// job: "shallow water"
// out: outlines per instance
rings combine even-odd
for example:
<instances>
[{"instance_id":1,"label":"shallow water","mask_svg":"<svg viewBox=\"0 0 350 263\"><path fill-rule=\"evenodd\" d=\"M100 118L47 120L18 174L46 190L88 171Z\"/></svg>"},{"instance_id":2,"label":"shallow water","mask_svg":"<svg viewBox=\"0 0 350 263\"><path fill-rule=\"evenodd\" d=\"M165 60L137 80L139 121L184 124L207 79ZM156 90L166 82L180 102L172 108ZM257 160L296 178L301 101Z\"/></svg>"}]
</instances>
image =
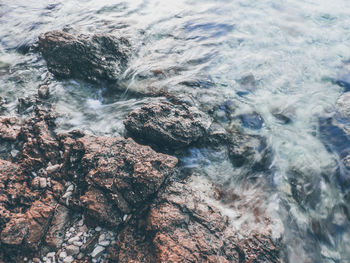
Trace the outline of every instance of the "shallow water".
<instances>
[{"instance_id":1,"label":"shallow water","mask_svg":"<svg viewBox=\"0 0 350 263\"><path fill-rule=\"evenodd\" d=\"M215 109L214 117L226 127L235 125L242 126L246 133L264 135L273 153L273 163L269 172L260 174L255 171L241 171L231 165L225 152L211 152L207 149L191 149L181 162L187 169L197 169L200 174L220 183L232 183L237 189L250 177L259 177L266 186L246 192L253 196L258 191L265 191L267 209L284 224L285 262L350 262L350 221L349 217L350 201L350 173L341 163L349 149L348 119L337 116L335 105L338 97L349 88L349 74L347 62L350 58L350 2L346 0L293 0L187 1L183 0L173 1L140 0L112 3L106 0L85 1L33 1L3 0L0 4L0 96L5 99L3 114L17 114L17 99L35 94L39 84L48 82L57 111L62 114L58 120L58 129L62 131L79 128L95 134L121 135L124 131L122 121L127 113L143 104L156 99L132 94L162 89L191 100L204 110ZM70 28L79 32L105 32L129 37L134 45L133 57L120 85L125 88L126 92L110 92L103 88L75 80L57 81L48 73L40 54L31 51L39 35L47 30ZM253 113L260 117L235 118ZM275 232L283 231L278 224ZM227 104L231 110L227 118Z\"/></svg>"}]
</instances>

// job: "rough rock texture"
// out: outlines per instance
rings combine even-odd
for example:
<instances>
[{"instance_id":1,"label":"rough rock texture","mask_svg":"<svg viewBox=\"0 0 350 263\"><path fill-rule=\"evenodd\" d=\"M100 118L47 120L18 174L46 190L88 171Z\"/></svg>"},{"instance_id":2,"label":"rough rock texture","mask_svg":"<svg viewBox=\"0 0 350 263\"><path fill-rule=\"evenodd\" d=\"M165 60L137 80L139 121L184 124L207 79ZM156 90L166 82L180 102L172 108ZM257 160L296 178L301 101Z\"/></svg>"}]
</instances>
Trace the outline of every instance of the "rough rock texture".
<instances>
[{"instance_id":1,"label":"rough rock texture","mask_svg":"<svg viewBox=\"0 0 350 263\"><path fill-rule=\"evenodd\" d=\"M60 249L67 240L66 228L74 222L73 214L78 212L85 214L86 222L94 228L97 224L111 229L124 224L127 216L148 207L164 181L173 171L178 159L168 155L157 153L148 146L141 146L131 139L92 136L76 131L66 134L56 135L54 131L54 116L47 105L38 106L34 107L33 115L23 122L16 119L2 118L2 137L0 142L11 140L18 150L17 156L6 160L0 159L0 262L22 262L24 256L29 257L39 257L49 251ZM92 261L88 254L98 249L95 237L83 244L79 241L74 242L81 247L82 257ZM102 256L105 249L100 248L101 252L97 253L96 258ZM83 232L88 230L81 226ZM110 243L105 241L100 244Z\"/></svg>"},{"instance_id":2,"label":"rough rock texture","mask_svg":"<svg viewBox=\"0 0 350 263\"><path fill-rule=\"evenodd\" d=\"M109 251L109 262L214 262L281 262L279 255L280 243L271 238L271 233L268 226L256 228L252 227L251 232L240 231L233 227L231 218L224 216L215 200L211 200L209 196L196 186L202 183L186 181L182 183L176 182L167 188L155 201L151 207L150 211L138 220L132 221L120 234L114 246ZM256 214L256 220L264 217ZM208 192L215 193L211 187Z\"/></svg>"},{"instance_id":3,"label":"rough rock texture","mask_svg":"<svg viewBox=\"0 0 350 263\"><path fill-rule=\"evenodd\" d=\"M15 117L4 117L0 116L0 139L7 140L16 140L20 132L21 126L21 120Z\"/></svg>"},{"instance_id":4,"label":"rough rock texture","mask_svg":"<svg viewBox=\"0 0 350 263\"><path fill-rule=\"evenodd\" d=\"M88 215L106 224L117 226L122 222L122 218L124 214L128 214L139 208L143 204L148 201L151 196L156 193L166 178L172 171L177 163L177 159L168 155L157 153L148 146L142 146L130 139L106 137L98 137L85 135L71 144L65 153L66 159L63 169L65 169L68 176L72 176L75 181L80 184L84 181L88 181L87 190L80 198L78 202L78 206L83 207ZM71 138L67 137L62 140L68 145ZM79 176L74 179L76 171L80 172Z\"/></svg>"},{"instance_id":5,"label":"rough rock texture","mask_svg":"<svg viewBox=\"0 0 350 263\"><path fill-rule=\"evenodd\" d=\"M157 103L152 103L145 105L141 108L133 111L129 114L124 122L127 131L134 136L139 137L160 146L167 146L173 148L178 148L186 146L197 141L201 138L206 135L211 123L211 119L204 113L193 107L183 104L178 104L178 105L168 102L161 102Z\"/></svg>"},{"instance_id":6,"label":"rough rock texture","mask_svg":"<svg viewBox=\"0 0 350 263\"><path fill-rule=\"evenodd\" d=\"M130 54L130 44L128 40L122 37L118 38L114 36L106 34L83 35L83 34L77 36L61 31L51 31L39 36L39 47L47 63L48 68L50 72L59 77L66 78L78 78L94 82L100 80L104 80L110 82L114 82L118 80L121 74L125 70Z\"/></svg>"},{"instance_id":7,"label":"rough rock texture","mask_svg":"<svg viewBox=\"0 0 350 263\"><path fill-rule=\"evenodd\" d=\"M271 238L270 221L265 215L261 203L250 200L240 205L236 202L243 197L228 190L218 189L204 178L194 177L178 182L179 178L170 176L174 171L178 158L154 151L151 147L138 144L132 139L91 136L78 131L58 135L54 132L55 116L48 105L38 100L33 106L32 116L25 120L2 118L0 128L1 132L0 143L10 141L18 152L7 160L0 159L0 262L23 262L24 257L35 258L34 263L45 257L53 262L59 258L64 262L100 262L108 249L107 262L279 262L279 243ZM156 143L161 140L167 145L185 146L192 143L204 141L229 147L232 160L237 161L237 165L249 165L259 160L259 155L264 156L260 138L227 132L221 127L216 127L207 116L193 107L164 102L148 105L130 114L126 122L134 123L140 133L150 126L145 138L151 141L150 134L157 135ZM224 214L226 209L234 209L235 219ZM99 234L103 227L104 233Z\"/></svg>"}]
</instances>

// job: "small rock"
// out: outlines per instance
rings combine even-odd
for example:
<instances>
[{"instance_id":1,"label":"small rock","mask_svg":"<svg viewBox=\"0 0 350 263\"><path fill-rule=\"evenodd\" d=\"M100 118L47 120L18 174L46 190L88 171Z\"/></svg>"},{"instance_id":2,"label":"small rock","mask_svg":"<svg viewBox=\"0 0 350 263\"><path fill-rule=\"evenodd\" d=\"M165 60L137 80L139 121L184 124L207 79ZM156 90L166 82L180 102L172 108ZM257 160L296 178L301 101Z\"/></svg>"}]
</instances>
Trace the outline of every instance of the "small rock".
<instances>
[{"instance_id":1,"label":"small rock","mask_svg":"<svg viewBox=\"0 0 350 263\"><path fill-rule=\"evenodd\" d=\"M11 151L11 155L13 158L16 157L19 152L19 151L14 149L14 150Z\"/></svg>"},{"instance_id":2,"label":"small rock","mask_svg":"<svg viewBox=\"0 0 350 263\"><path fill-rule=\"evenodd\" d=\"M74 185L72 184L70 185L69 185L66 191L67 192L73 192L74 188Z\"/></svg>"},{"instance_id":3,"label":"small rock","mask_svg":"<svg viewBox=\"0 0 350 263\"><path fill-rule=\"evenodd\" d=\"M74 241L73 244L74 245L79 247L83 245L83 242L81 241Z\"/></svg>"},{"instance_id":4,"label":"small rock","mask_svg":"<svg viewBox=\"0 0 350 263\"><path fill-rule=\"evenodd\" d=\"M84 255L83 253L80 253L77 255L77 259L81 259L85 256Z\"/></svg>"},{"instance_id":5,"label":"small rock","mask_svg":"<svg viewBox=\"0 0 350 263\"><path fill-rule=\"evenodd\" d=\"M42 177L39 179L40 188L46 188L47 186L47 182L46 178Z\"/></svg>"},{"instance_id":6,"label":"small rock","mask_svg":"<svg viewBox=\"0 0 350 263\"><path fill-rule=\"evenodd\" d=\"M38 94L39 98L43 99L47 99L49 96L49 87L46 85L41 85L38 90Z\"/></svg>"},{"instance_id":7,"label":"small rock","mask_svg":"<svg viewBox=\"0 0 350 263\"><path fill-rule=\"evenodd\" d=\"M63 261L63 263L70 263L74 261L74 260L73 256L70 256L66 257Z\"/></svg>"},{"instance_id":8,"label":"small rock","mask_svg":"<svg viewBox=\"0 0 350 263\"><path fill-rule=\"evenodd\" d=\"M103 246L101 246L97 245L93 251L91 252L91 256L94 258L98 257L102 254L105 249Z\"/></svg>"},{"instance_id":9,"label":"small rock","mask_svg":"<svg viewBox=\"0 0 350 263\"><path fill-rule=\"evenodd\" d=\"M68 240L68 244L73 244L73 242L81 240L80 239L80 237L79 236L75 236L73 237Z\"/></svg>"},{"instance_id":10,"label":"small rock","mask_svg":"<svg viewBox=\"0 0 350 263\"><path fill-rule=\"evenodd\" d=\"M59 258L63 259L67 257L67 253L64 251L63 251L59 254Z\"/></svg>"},{"instance_id":11,"label":"small rock","mask_svg":"<svg viewBox=\"0 0 350 263\"><path fill-rule=\"evenodd\" d=\"M59 170L61 166L62 165L57 164L55 165L49 166L46 168L46 172L49 174L51 174Z\"/></svg>"},{"instance_id":12,"label":"small rock","mask_svg":"<svg viewBox=\"0 0 350 263\"><path fill-rule=\"evenodd\" d=\"M98 243L98 244L104 247L106 247L110 245L110 241L106 240L104 240Z\"/></svg>"},{"instance_id":13,"label":"small rock","mask_svg":"<svg viewBox=\"0 0 350 263\"><path fill-rule=\"evenodd\" d=\"M74 245L70 245L65 248L66 250L67 255L77 255L79 252L79 247Z\"/></svg>"},{"instance_id":14,"label":"small rock","mask_svg":"<svg viewBox=\"0 0 350 263\"><path fill-rule=\"evenodd\" d=\"M40 178L38 177L34 177L32 180L31 184L34 189L39 189L40 187Z\"/></svg>"},{"instance_id":15,"label":"small rock","mask_svg":"<svg viewBox=\"0 0 350 263\"><path fill-rule=\"evenodd\" d=\"M67 192L61 197L64 199L66 199L72 196L72 192Z\"/></svg>"},{"instance_id":16,"label":"small rock","mask_svg":"<svg viewBox=\"0 0 350 263\"><path fill-rule=\"evenodd\" d=\"M83 226L84 222L84 220L82 219L78 221L77 226Z\"/></svg>"},{"instance_id":17,"label":"small rock","mask_svg":"<svg viewBox=\"0 0 350 263\"><path fill-rule=\"evenodd\" d=\"M106 238L106 236L103 232L99 237L98 241L100 242L105 240Z\"/></svg>"},{"instance_id":18,"label":"small rock","mask_svg":"<svg viewBox=\"0 0 350 263\"><path fill-rule=\"evenodd\" d=\"M103 229L101 227L97 226L95 229L95 231L99 232Z\"/></svg>"}]
</instances>

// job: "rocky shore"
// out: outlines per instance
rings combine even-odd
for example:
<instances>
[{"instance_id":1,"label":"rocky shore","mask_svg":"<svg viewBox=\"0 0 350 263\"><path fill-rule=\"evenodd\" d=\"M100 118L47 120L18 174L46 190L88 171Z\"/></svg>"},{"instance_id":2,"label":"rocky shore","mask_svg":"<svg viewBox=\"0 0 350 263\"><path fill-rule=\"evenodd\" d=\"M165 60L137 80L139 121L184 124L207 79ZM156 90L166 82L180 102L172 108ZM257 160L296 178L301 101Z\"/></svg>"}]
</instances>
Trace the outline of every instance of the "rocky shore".
<instances>
[{"instance_id":1,"label":"rocky shore","mask_svg":"<svg viewBox=\"0 0 350 263\"><path fill-rule=\"evenodd\" d=\"M200 145L211 148L226 147L234 167L248 166L258 170L267 169L270 163L270 155L262 138L244 134L238 130L230 131L221 126L207 113L191 105L171 100L147 104L129 113L124 122L127 132L125 137L96 136L77 130L66 133L56 133L56 113L53 106L48 102L49 94L48 87L44 85L38 88L38 95L34 98L31 112L25 116L0 116L0 143L5 149L0 156L0 262L65 262L214 262L282 262L280 237L273 237L271 219L265 210L259 207L259 202L249 202L244 206L237 205L242 196L231 189L194 174L183 175L178 167L178 153L194 145ZM107 35L74 35L61 31L52 31L39 36L39 47L50 72L61 78L77 78L97 83L101 81L116 83L126 66L132 50L128 40ZM234 211L235 218L226 214L227 207ZM243 221L244 214L250 214L249 220Z\"/></svg>"}]
</instances>

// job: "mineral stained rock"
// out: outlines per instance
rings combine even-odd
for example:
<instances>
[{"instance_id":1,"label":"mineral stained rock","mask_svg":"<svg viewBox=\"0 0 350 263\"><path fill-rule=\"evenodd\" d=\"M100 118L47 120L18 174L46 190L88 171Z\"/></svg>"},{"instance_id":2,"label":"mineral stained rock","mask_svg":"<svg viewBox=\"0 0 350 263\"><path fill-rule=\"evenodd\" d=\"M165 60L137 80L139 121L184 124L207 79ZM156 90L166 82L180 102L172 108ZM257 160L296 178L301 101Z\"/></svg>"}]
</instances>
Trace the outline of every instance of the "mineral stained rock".
<instances>
[{"instance_id":1,"label":"mineral stained rock","mask_svg":"<svg viewBox=\"0 0 350 263\"><path fill-rule=\"evenodd\" d=\"M126 128L129 133L134 136L145 140L160 146L166 146L172 148L181 148L199 140L201 138L206 135L211 123L211 118L196 108L183 104L178 105L168 102L161 102L157 103L152 103L145 105L141 108L133 111L127 116L124 122Z\"/></svg>"},{"instance_id":2,"label":"mineral stained rock","mask_svg":"<svg viewBox=\"0 0 350 263\"><path fill-rule=\"evenodd\" d=\"M220 207L196 186L202 184L195 181L176 182L166 188L153 203L149 212L138 220L131 222L120 234L114 246L109 249L109 262L166 262L170 263L181 262L254 262L277 262L282 262L279 255L280 243L272 238L268 225L251 229L246 232L235 229L232 224L232 219L224 215ZM253 222L259 219L260 215L253 216L249 221ZM211 187L208 192L214 192Z\"/></svg>"},{"instance_id":3,"label":"mineral stained rock","mask_svg":"<svg viewBox=\"0 0 350 263\"><path fill-rule=\"evenodd\" d=\"M67 78L76 78L86 80L92 82L96 82L100 80L104 80L108 82L116 82L122 73L126 68L131 51L130 44L128 40L122 37L117 37L106 34L102 34L86 35L82 34L77 36L58 30L48 32L39 36L39 47L48 66L48 70L58 77Z\"/></svg>"},{"instance_id":4,"label":"mineral stained rock","mask_svg":"<svg viewBox=\"0 0 350 263\"><path fill-rule=\"evenodd\" d=\"M139 145L131 139L93 136L77 131L66 134L57 135L54 131L54 115L48 110L35 105L33 115L24 121L3 118L2 127L3 137L14 142L19 152L13 160L0 160L0 262L22 262L24 257L34 257L52 250L59 250L65 241L66 230L72 223L72 213L79 212L85 214L86 221L90 226L99 225L109 228L114 228L123 224L128 216L149 206L166 179L173 171L177 163L177 158L156 152L148 146ZM84 253L91 253L83 249Z\"/></svg>"},{"instance_id":5,"label":"mineral stained rock","mask_svg":"<svg viewBox=\"0 0 350 263\"><path fill-rule=\"evenodd\" d=\"M4 117L0 116L0 139L7 140L16 140L20 132L21 126L21 120L15 117Z\"/></svg>"},{"instance_id":6,"label":"mineral stained rock","mask_svg":"<svg viewBox=\"0 0 350 263\"><path fill-rule=\"evenodd\" d=\"M84 207L88 215L104 223L117 226L121 223L123 215L130 213L148 201L151 196L157 192L167 177L173 170L177 163L177 158L156 152L148 146L142 146L138 144L131 139L104 137L98 137L86 135L73 142L65 153L66 159L63 169L69 174L69 171L80 171L80 176L84 177L76 179L81 182L88 181L87 192L79 198L79 206ZM71 138L67 137L63 139L67 144Z\"/></svg>"}]
</instances>

